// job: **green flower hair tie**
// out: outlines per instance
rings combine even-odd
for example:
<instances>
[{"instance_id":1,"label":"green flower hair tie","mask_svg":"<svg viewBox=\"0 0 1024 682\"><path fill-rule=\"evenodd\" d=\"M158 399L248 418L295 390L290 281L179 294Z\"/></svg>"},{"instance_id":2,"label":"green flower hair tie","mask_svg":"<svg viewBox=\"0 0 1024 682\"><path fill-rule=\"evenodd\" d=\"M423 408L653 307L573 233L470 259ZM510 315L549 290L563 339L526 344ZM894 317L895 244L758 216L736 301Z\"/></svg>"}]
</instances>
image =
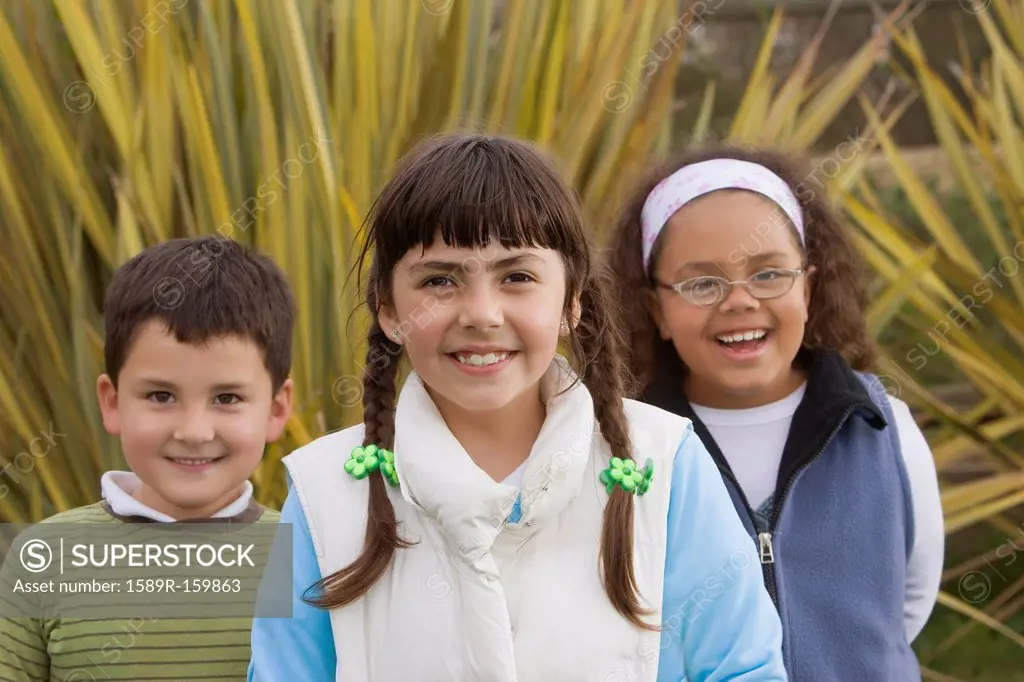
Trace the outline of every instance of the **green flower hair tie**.
<instances>
[{"instance_id":1,"label":"green flower hair tie","mask_svg":"<svg viewBox=\"0 0 1024 682\"><path fill-rule=\"evenodd\" d=\"M385 449L379 451L383 458L379 466L381 471L388 482L393 486L399 486L399 481L397 471L394 464L394 454L390 451Z\"/></svg>"},{"instance_id":2,"label":"green flower hair tie","mask_svg":"<svg viewBox=\"0 0 1024 682\"><path fill-rule=\"evenodd\" d=\"M344 467L345 471L358 480L364 478L379 469L391 485L395 486L399 484L397 473L394 464L394 454L388 450L379 448L374 444L356 447L352 451L350 457L345 463Z\"/></svg>"},{"instance_id":3,"label":"green flower hair tie","mask_svg":"<svg viewBox=\"0 0 1024 682\"><path fill-rule=\"evenodd\" d=\"M607 492L611 493L616 485L631 494L643 495L648 491L653 475L654 464L652 458L647 458L643 469L638 469L635 461L630 458L622 459L618 457L613 457L608 468L601 472L600 481L606 486Z\"/></svg>"}]
</instances>

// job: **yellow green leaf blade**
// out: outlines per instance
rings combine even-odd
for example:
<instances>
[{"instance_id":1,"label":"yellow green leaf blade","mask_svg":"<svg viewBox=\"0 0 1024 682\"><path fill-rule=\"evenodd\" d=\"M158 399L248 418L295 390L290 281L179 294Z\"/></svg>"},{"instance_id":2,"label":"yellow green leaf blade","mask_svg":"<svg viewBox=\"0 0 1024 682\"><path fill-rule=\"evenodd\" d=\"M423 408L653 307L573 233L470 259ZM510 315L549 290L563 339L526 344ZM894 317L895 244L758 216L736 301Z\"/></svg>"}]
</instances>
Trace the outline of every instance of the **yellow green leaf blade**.
<instances>
[{"instance_id":1,"label":"yellow green leaf blade","mask_svg":"<svg viewBox=\"0 0 1024 682\"><path fill-rule=\"evenodd\" d=\"M72 140L52 101L45 96L15 38L4 12L0 10L0 68L14 100L26 117L31 118L35 124L31 129L33 138L40 149L46 151L46 157L63 189L75 202L82 214L85 226L96 249L108 265L114 262L111 224L100 203L96 189L91 180L81 176L79 160L74 152ZM65 100L76 106L89 103L94 96L89 90L80 88L72 92L65 88ZM69 88L77 84L71 83Z\"/></svg>"},{"instance_id":2,"label":"yellow green leaf blade","mask_svg":"<svg viewBox=\"0 0 1024 682\"><path fill-rule=\"evenodd\" d=\"M1024 637L1007 626L999 622L984 612L941 590L937 599L938 603L971 618L988 628L1002 635L1018 646L1024 647Z\"/></svg>"},{"instance_id":3,"label":"yellow green leaf blade","mask_svg":"<svg viewBox=\"0 0 1024 682\"><path fill-rule=\"evenodd\" d=\"M867 326L873 336L878 336L889 324L907 300L909 296L917 287L919 280L924 273L929 270L935 261L936 253L935 247L930 247L895 279L874 301L867 311Z\"/></svg>"},{"instance_id":4,"label":"yellow green leaf blade","mask_svg":"<svg viewBox=\"0 0 1024 682\"><path fill-rule=\"evenodd\" d=\"M895 175L929 231L946 254L964 267L980 276L982 272L959 235L950 223L942 208L927 189L918 175L903 158L896 145L882 123L873 107L869 104L863 104L863 109L878 133L878 139Z\"/></svg>"}]
</instances>

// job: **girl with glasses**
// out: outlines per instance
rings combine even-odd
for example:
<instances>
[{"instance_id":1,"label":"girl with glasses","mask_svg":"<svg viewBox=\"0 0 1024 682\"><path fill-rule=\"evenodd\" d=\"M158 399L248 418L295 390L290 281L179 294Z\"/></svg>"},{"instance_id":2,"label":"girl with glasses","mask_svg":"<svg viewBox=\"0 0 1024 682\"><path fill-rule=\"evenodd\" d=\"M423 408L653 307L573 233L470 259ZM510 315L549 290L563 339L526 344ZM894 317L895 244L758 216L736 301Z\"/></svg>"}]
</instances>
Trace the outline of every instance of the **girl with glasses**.
<instances>
[{"instance_id":1,"label":"girl with glasses","mask_svg":"<svg viewBox=\"0 0 1024 682\"><path fill-rule=\"evenodd\" d=\"M777 152L725 149L700 150L654 170L638 187L619 220L611 245L618 295L627 318L631 367L643 384L642 400L690 419L715 460L760 561L765 582L783 622L786 670L796 682L835 682L851 680L921 680L920 668L910 645L930 616L939 587L944 547L943 521L933 455L905 403L889 394L871 368L876 355L865 322L865 297L858 254L819 184L796 160Z\"/></svg>"}]
</instances>

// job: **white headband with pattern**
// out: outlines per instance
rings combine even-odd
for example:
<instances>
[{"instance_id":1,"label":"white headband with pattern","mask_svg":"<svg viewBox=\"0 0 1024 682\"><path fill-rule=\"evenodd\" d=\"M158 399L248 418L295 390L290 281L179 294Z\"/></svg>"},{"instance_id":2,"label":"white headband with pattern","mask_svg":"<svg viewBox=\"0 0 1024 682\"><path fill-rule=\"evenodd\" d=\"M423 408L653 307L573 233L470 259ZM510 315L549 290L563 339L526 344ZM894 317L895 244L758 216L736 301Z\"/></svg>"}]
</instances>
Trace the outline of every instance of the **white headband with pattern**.
<instances>
[{"instance_id":1,"label":"white headband with pattern","mask_svg":"<svg viewBox=\"0 0 1024 682\"><path fill-rule=\"evenodd\" d=\"M684 167L660 182L649 194L643 208L641 220L643 259L644 271L648 270L651 253L657 238L671 217L683 206L697 198L721 189L743 189L760 194L770 199L778 205L796 228L802 244L804 240L804 226L800 204L787 183L768 169L758 164L734 159L713 159Z\"/></svg>"}]
</instances>

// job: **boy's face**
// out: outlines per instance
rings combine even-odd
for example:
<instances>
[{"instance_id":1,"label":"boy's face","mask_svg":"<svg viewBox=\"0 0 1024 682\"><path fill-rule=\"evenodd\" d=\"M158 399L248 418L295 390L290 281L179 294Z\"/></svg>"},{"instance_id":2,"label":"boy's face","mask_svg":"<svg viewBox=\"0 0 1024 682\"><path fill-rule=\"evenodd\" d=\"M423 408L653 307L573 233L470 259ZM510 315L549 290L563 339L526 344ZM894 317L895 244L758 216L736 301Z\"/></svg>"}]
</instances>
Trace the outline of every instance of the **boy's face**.
<instances>
[{"instance_id":1,"label":"boy's face","mask_svg":"<svg viewBox=\"0 0 1024 682\"><path fill-rule=\"evenodd\" d=\"M180 344L160 320L152 320L141 326L133 340L115 388L106 373L98 379L97 390L105 428L110 434L120 436L126 462L142 483L134 495L141 503L177 519L208 517L234 501L261 460L266 443L280 437L291 410L291 379L275 394L258 345L238 336L216 338L200 345Z\"/></svg>"}]
</instances>

